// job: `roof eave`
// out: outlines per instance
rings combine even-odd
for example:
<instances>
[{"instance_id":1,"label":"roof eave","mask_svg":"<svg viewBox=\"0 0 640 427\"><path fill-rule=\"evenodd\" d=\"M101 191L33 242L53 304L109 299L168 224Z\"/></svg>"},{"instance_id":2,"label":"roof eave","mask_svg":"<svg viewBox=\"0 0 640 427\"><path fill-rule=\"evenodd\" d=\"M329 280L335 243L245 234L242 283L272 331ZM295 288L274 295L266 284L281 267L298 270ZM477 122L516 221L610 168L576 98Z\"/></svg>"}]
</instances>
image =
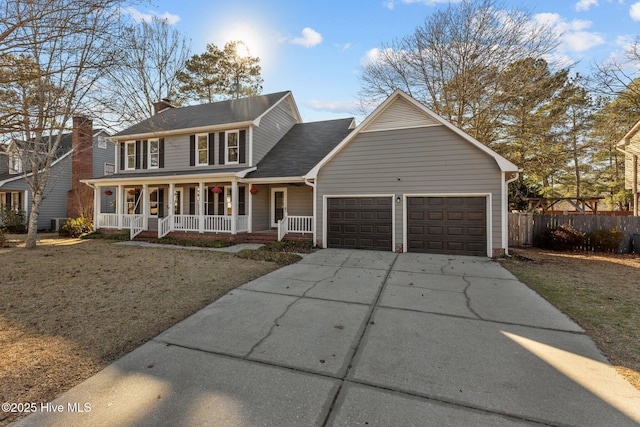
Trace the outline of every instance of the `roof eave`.
<instances>
[{"instance_id":1,"label":"roof eave","mask_svg":"<svg viewBox=\"0 0 640 427\"><path fill-rule=\"evenodd\" d=\"M254 121L243 121L241 122L227 123L215 125L187 128L183 128L150 132L145 133L131 134L112 136L109 139L116 142L128 141L136 139L145 139L186 134L208 133L206 132L216 131L233 128L250 127L254 125Z\"/></svg>"}]
</instances>

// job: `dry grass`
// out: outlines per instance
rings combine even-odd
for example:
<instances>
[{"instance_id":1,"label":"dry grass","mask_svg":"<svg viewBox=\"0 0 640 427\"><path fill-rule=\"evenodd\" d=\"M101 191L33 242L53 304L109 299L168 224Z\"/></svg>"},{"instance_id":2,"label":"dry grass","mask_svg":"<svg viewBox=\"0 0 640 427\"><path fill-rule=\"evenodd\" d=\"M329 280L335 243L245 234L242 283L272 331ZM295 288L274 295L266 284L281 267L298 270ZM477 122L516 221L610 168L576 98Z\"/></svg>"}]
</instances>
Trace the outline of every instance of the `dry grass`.
<instances>
[{"instance_id":1,"label":"dry grass","mask_svg":"<svg viewBox=\"0 0 640 427\"><path fill-rule=\"evenodd\" d=\"M640 258L636 255L625 255L582 253L565 253L534 249L512 251L517 255L514 259L506 261L502 264L525 283L567 314L582 327L620 372L632 384L640 390Z\"/></svg>"},{"instance_id":2,"label":"dry grass","mask_svg":"<svg viewBox=\"0 0 640 427\"><path fill-rule=\"evenodd\" d=\"M231 255L217 252L134 247L117 245L104 241L69 239L48 235L41 238L36 250L26 250L15 236L8 236L12 247L0 249L1 271L0 296L0 402L46 402L97 372L113 361L240 285L277 268L274 263L239 259ZM16 420L18 416L0 412L0 426Z\"/></svg>"}]
</instances>

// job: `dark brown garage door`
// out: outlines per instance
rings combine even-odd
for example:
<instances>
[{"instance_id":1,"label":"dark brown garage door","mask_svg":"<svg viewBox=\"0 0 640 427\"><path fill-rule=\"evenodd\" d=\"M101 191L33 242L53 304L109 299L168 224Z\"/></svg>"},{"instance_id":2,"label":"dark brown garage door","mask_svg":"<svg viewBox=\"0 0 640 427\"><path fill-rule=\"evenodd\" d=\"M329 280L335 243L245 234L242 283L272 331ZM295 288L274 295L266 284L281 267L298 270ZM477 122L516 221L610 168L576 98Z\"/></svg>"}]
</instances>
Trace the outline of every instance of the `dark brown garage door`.
<instances>
[{"instance_id":1,"label":"dark brown garage door","mask_svg":"<svg viewBox=\"0 0 640 427\"><path fill-rule=\"evenodd\" d=\"M327 209L327 232L328 248L352 248L378 250L392 250L392 199L388 197L355 197L353 198L329 198Z\"/></svg>"},{"instance_id":2,"label":"dark brown garage door","mask_svg":"<svg viewBox=\"0 0 640 427\"><path fill-rule=\"evenodd\" d=\"M407 209L407 240L409 252L487 256L486 197L409 197Z\"/></svg>"}]
</instances>

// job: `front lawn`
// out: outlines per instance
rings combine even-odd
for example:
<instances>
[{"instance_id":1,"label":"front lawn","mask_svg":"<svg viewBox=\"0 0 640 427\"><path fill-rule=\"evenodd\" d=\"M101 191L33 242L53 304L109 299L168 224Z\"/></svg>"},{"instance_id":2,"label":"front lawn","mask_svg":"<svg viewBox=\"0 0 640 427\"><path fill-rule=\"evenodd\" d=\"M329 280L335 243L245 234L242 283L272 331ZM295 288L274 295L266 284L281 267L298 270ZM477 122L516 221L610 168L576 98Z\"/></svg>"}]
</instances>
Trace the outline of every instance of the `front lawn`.
<instances>
[{"instance_id":1,"label":"front lawn","mask_svg":"<svg viewBox=\"0 0 640 427\"><path fill-rule=\"evenodd\" d=\"M116 245L104 240L81 240L48 235L40 240L36 250L25 250L18 237L9 235L9 248L0 248L2 277L0 286L0 402L49 402L61 393L94 374L112 362L240 285L278 268L275 263L238 258L231 254L208 251L191 251ZM17 415L0 412L0 426L16 420Z\"/></svg>"},{"instance_id":2,"label":"front lawn","mask_svg":"<svg viewBox=\"0 0 640 427\"><path fill-rule=\"evenodd\" d=\"M503 261L502 264L522 281L567 314L585 330L616 368L632 384L640 390L640 258L636 255L624 255L576 252L558 252L536 249L515 249L510 252L515 255L513 259Z\"/></svg>"}]
</instances>

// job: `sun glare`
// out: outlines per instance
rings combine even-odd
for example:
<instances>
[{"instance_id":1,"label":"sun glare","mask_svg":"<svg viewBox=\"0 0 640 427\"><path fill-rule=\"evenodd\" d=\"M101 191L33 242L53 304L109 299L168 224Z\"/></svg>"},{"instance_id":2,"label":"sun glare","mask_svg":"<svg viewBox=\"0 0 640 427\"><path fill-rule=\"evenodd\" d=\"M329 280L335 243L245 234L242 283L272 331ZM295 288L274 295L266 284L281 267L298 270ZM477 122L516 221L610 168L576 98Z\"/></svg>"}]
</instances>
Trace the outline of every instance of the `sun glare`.
<instances>
[{"instance_id":1,"label":"sun glare","mask_svg":"<svg viewBox=\"0 0 640 427\"><path fill-rule=\"evenodd\" d=\"M260 35L258 29L247 23L236 23L221 33L224 38L222 45L230 41L242 41L245 45L247 49L241 48L238 49L238 55L243 56L250 56L259 57L263 63L266 59L267 48L263 38Z\"/></svg>"}]
</instances>

